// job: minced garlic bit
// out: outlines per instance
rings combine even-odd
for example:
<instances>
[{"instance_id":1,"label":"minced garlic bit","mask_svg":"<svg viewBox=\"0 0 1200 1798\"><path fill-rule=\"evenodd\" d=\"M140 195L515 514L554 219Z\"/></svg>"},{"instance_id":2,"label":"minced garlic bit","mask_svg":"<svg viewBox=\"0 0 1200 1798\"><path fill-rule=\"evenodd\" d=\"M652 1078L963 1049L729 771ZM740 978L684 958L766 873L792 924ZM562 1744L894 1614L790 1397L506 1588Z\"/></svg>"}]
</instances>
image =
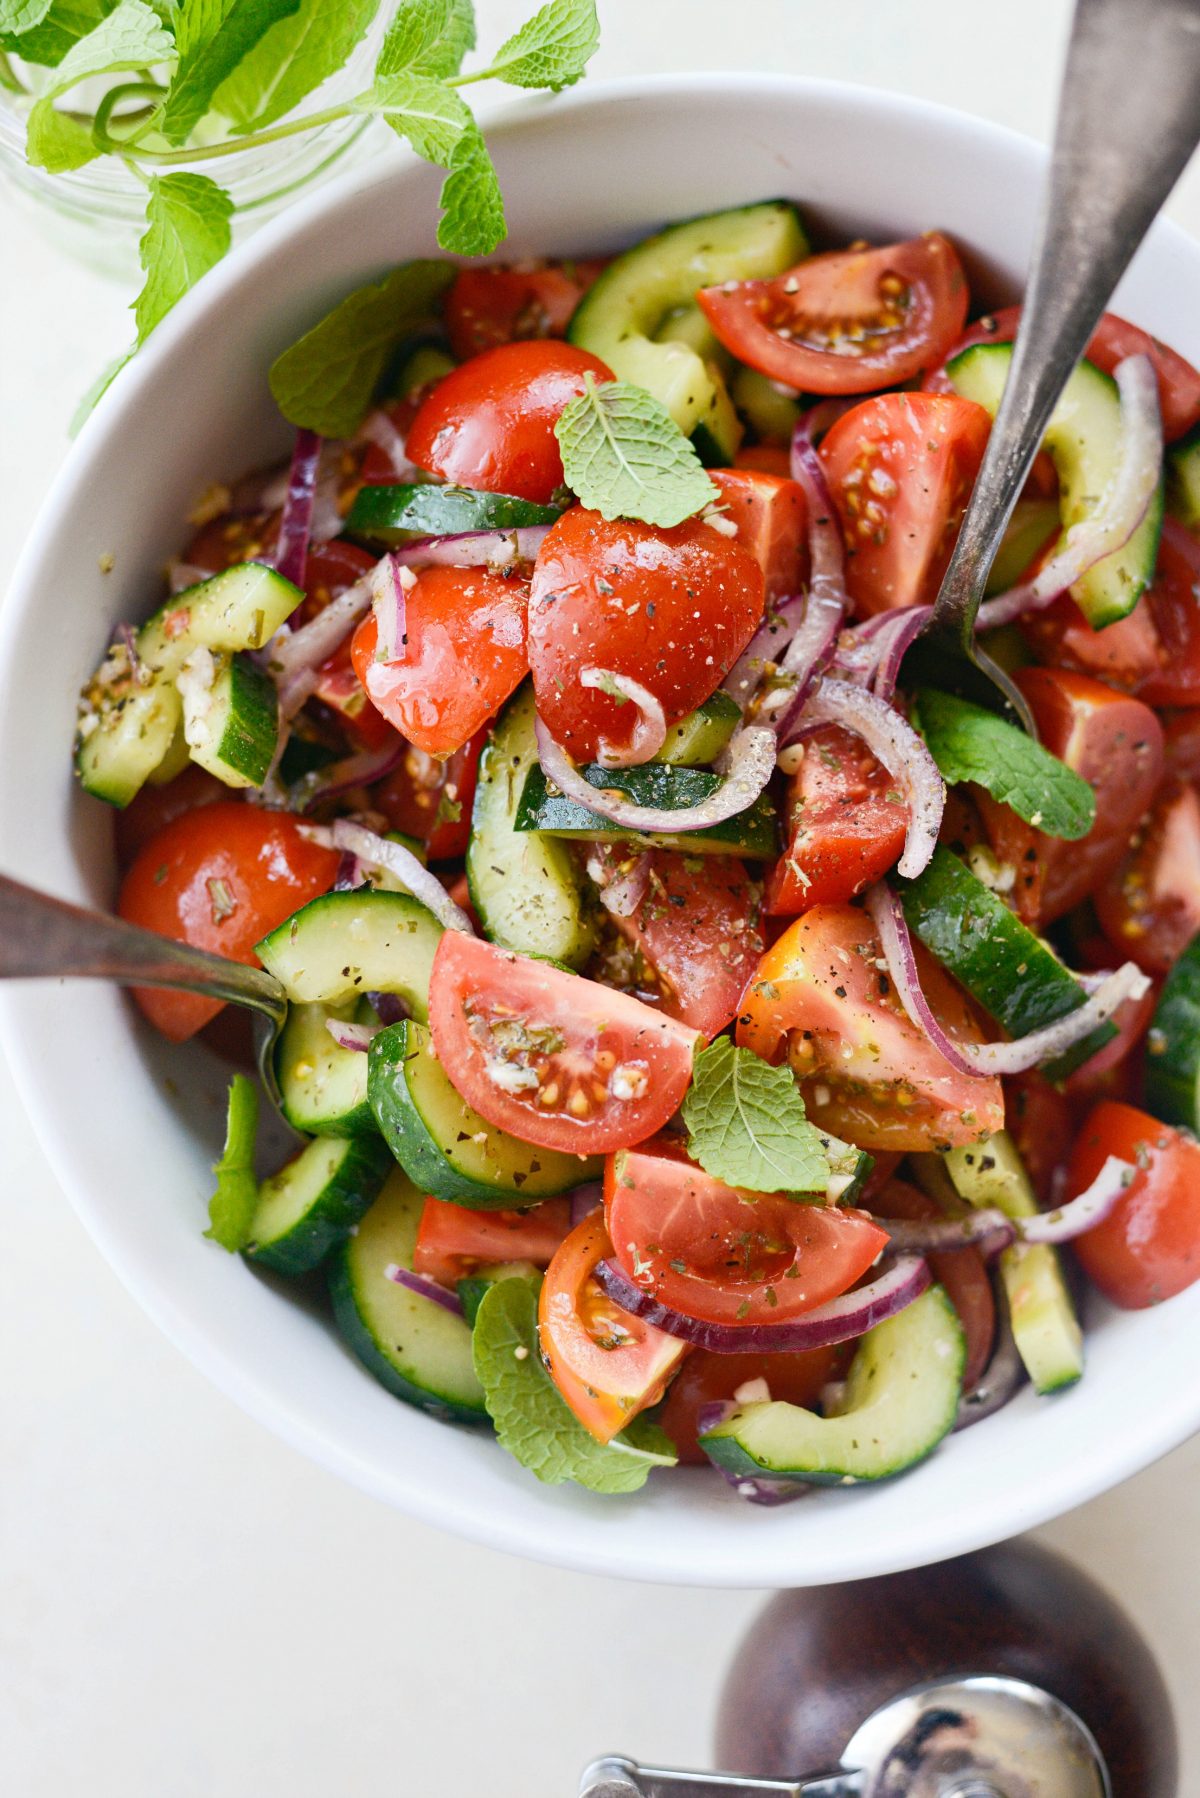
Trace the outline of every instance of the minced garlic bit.
<instances>
[{"instance_id":1,"label":"minced garlic bit","mask_svg":"<svg viewBox=\"0 0 1200 1798\"><path fill-rule=\"evenodd\" d=\"M736 1402L741 1405L770 1401L771 1395L767 1380L763 1377L757 1377L746 1381L736 1388L733 1395Z\"/></svg>"},{"instance_id":2,"label":"minced garlic bit","mask_svg":"<svg viewBox=\"0 0 1200 1798\"><path fill-rule=\"evenodd\" d=\"M647 1090L649 1082L648 1069L644 1063L621 1063L614 1068L609 1081L609 1095L619 1101L629 1101L641 1098Z\"/></svg>"},{"instance_id":3,"label":"minced garlic bit","mask_svg":"<svg viewBox=\"0 0 1200 1798\"><path fill-rule=\"evenodd\" d=\"M214 691L219 668L218 660L207 646L199 646L189 655L178 675L176 684L183 703L185 739L191 748L203 746L206 725L214 703Z\"/></svg>"},{"instance_id":4,"label":"minced garlic bit","mask_svg":"<svg viewBox=\"0 0 1200 1798\"><path fill-rule=\"evenodd\" d=\"M540 1083L536 1069L499 1057L488 1057L485 1061L485 1071L490 1081L502 1090L514 1094L536 1089Z\"/></svg>"},{"instance_id":5,"label":"minced garlic bit","mask_svg":"<svg viewBox=\"0 0 1200 1798\"><path fill-rule=\"evenodd\" d=\"M738 534L738 525L724 510L718 502L714 502L705 507L701 515L701 520L720 534L729 538L736 538Z\"/></svg>"}]
</instances>

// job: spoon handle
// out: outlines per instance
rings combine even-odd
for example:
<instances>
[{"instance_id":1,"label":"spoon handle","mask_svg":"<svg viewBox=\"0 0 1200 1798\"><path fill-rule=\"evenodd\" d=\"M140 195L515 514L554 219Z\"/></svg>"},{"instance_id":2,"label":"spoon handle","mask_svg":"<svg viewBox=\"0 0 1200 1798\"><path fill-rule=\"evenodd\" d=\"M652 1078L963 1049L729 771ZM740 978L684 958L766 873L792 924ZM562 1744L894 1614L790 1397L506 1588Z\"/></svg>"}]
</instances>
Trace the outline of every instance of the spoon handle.
<instances>
[{"instance_id":1,"label":"spoon handle","mask_svg":"<svg viewBox=\"0 0 1200 1798\"><path fill-rule=\"evenodd\" d=\"M270 974L168 939L104 914L77 907L0 874L0 979L62 977L102 978L120 984L172 988L246 1005L277 1021L284 1010L283 990Z\"/></svg>"},{"instance_id":2,"label":"spoon handle","mask_svg":"<svg viewBox=\"0 0 1200 1798\"><path fill-rule=\"evenodd\" d=\"M1051 414L1120 277L1200 140L1200 7L1195 0L1077 0L1061 95L1049 179L1007 385L939 599L933 631L950 633L968 649L985 580Z\"/></svg>"},{"instance_id":3,"label":"spoon handle","mask_svg":"<svg viewBox=\"0 0 1200 1798\"><path fill-rule=\"evenodd\" d=\"M642 1766L622 1757L607 1757L592 1764L584 1773L580 1788L580 1798L861 1798L863 1785L861 1775L845 1770L795 1781L755 1778L731 1774L696 1772Z\"/></svg>"}]
</instances>

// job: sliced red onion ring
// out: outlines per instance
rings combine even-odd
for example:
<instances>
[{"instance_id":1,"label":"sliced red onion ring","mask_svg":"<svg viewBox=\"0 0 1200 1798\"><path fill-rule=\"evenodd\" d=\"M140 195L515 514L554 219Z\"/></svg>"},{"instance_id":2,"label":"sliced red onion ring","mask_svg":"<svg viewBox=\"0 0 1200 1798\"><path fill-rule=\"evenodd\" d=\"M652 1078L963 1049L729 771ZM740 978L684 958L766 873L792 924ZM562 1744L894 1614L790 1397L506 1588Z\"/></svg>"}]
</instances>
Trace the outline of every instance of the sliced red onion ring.
<instances>
[{"instance_id":1,"label":"sliced red onion ring","mask_svg":"<svg viewBox=\"0 0 1200 1798\"><path fill-rule=\"evenodd\" d=\"M285 626L270 642L268 667L279 689L280 707L285 716L293 716L314 688L316 671L340 646L349 633L370 609L381 573L389 573L387 557L341 594L305 625L294 631Z\"/></svg>"},{"instance_id":2,"label":"sliced red onion ring","mask_svg":"<svg viewBox=\"0 0 1200 1798\"><path fill-rule=\"evenodd\" d=\"M1058 1245L1069 1241L1102 1223L1112 1212L1137 1171L1132 1165L1110 1155L1091 1184L1073 1199L1055 1209L1018 1222L1018 1231L1025 1242Z\"/></svg>"},{"instance_id":3,"label":"sliced red onion ring","mask_svg":"<svg viewBox=\"0 0 1200 1798\"><path fill-rule=\"evenodd\" d=\"M989 1363L972 1390L960 1398L953 1430L955 1434L996 1413L1009 1403L1026 1379L1025 1368L1014 1339L1006 1290L1003 1280L993 1276L996 1310L996 1338Z\"/></svg>"},{"instance_id":4,"label":"sliced red onion ring","mask_svg":"<svg viewBox=\"0 0 1200 1798\"><path fill-rule=\"evenodd\" d=\"M402 844L386 839L350 819L338 819L330 826L301 825L302 834L309 840L355 854L364 867L385 870L396 878L410 895L420 901L447 928L474 935L473 927L465 912L451 899L439 880Z\"/></svg>"},{"instance_id":5,"label":"sliced red onion ring","mask_svg":"<svg viewBox=\"0 0 1200 1798\"><path fill-rule=\"evenodd\" d=\"M989 1258L1011 1245L1017 1238L1019 1226L999 1209L989 1207L958 1217L943 1217L915 1220L901 1220L876 1217L875 1221L889 1233L894 1251L899 1253L924 1255L973 1247Z\"/></svg>"},{"instance_id":6,"label":"sliced red onion ring","mask_svg":"<svg viewBox=\"0 0 1200 1798\"><path fill-rule=\"evenodd\" d=\"M797 721L801 730L827 722L839 724L859 735L878 761L889 771L909 806L909 821L904 850L898 864L899 873L912 879L926 868L936 847L945 801L946 786L929 750L911 725L882 699L848 682L824 678Z\"/></svg>"},{"instance_id":7,"label":"sliced red onion ring","mask_svg":"<svg viewBox=\"0 0 1200 1798\"><path fill-rule=\"evenodd\" d=\"M366 1052L369 1048L372 1040L382 1026L373 1026L329 1018L325 1020L325 1028L338 1046L346 1050Z\"/></svg>"},{"instance_id":8,"label":"sliced red onion ring","mask_svg":"<svg viewBox=\"0 0 1200 1798\"><path fill-rule=\"evenodd\" d=\"M911 645L924 630L932 613L932 606L923 605L905 608L889 616L889 628L876 637L877 663L872 676L872 690L881 700L890 701L895 693L904 656Z\"/></svg>"},{"instance_id":9,"label":"sliced red onion ring","mask_svg":"<svg viewBox=\"0 0 1200 1798\"><path fill-rule=\"evenodd\" d=\"M624 918L633 915L643 901L648 888L651 861L649 852L636 853L631 859L618 845L593 845L587 856L586 869L589 877L597 886L603 906L613 917Z\"/></svg>"},{"instance_id":10,"label":"sliced red onion ring","mask_svg":"<svg viewBox=\"0 0 1200 1798\"><path fill-rule=\"evenodd\" d=\"M392 472L391 479L397 483L406 483L425 478L422 471L407 456L405 438L384 408L377 408L370 411L359 428L356 440L374 443L390 461Z\"/></svg>"},{"instance_id":11,"label":"sliced red onion ring","mask_svg":"<svg viewBox=\"0 0 1200 1798\"><path fill-rule=\"evenodd\" d=\"M346 852L341 853L332 891L344 891L351 890L363 884L365 878L357 857Z\"/></svg>"},{"instance_id":12,"label":"sliced red onion ring","mask_svg":"<svg viewBox=\"0 0 1200 1798\"><path fill-rule=\"evenodd\" d=\"M803 619L795 631L780 664L780 670L789 680L789 685L770 692L754 713L755 722L772 723L779 739L783 740L810 697L818 680L833 661L844 616L841 604L830 596L813 591L808 595Z\"/></svg>"},{"instance_id":13,"label":"sliced red onion ring","mask_svg":"<svg viewBox=\"0 0 1200 1798\"><path fill-rule=\"evenodd\" d=\"M717 766L723 781L707 798L691 806L672 811L639 805L620 791L594 788L581 774L539 717L536 722L538 757L546 777L566 796L622 828L636 831L677 833L702 829L725 820L749 808L767 785L776 764L776 737L773 729L757 725L744 725L735 733Z\"/></svg>"},{"instance_id":14,"label":"sliced red onion ring","mask_svg":"<svg viewBox=\"0 0 1200 1798\"><path fill-rule=\"evenodd\" d=\"M385 1271L385 1276L394 1283L417 1295L430 1300L456 1316L463 1317L463 1308L459 1297L431 1279L396 1264L389 1264Z\"/></svg>"},{"instance_id":15,"label":"sliced red onion ring","mask_svg":"<svg viewBox=\"0 0 1200 1798\"><path fill-rule=\"evenodd\" d=\"M474 532L422 538L390 553L403 566L416 569L433 566L484 567L499 571L509 568L520 562L534 562L550 525L534 525L506 531Z\"/></svg>"},{"instance_id":16,"label":"sliced red onion ring","mask_svg":"<svg viewBox=\"0 0 1200 1798\"><path fill-rule=\"evenodd\" d=\"M372 1006L384 1027L406 1020L411 1014L407 1005L398 995L369 989L367 995L368 1003Z\"/></svg>"},{"instance_id":17,"label":"sliced red onion ring","mask_svg":"<svg viewBox=\"0 0 1200 1798\"><path fill-rule=\"evenodd\" d=\"M1015 1074L1056 1058L1110 1019L1126 1000L1141 998L1151 985L1149 979L1131 961L1108 977L1075 1009L1049 1025L1013 1041L978 1044L958 1042L946 1032L934 1014L921 989L910 932L898 897L882 881L869 890L864 901L877 929L889 973L906 1014L957 1072L979 1077Z\"/></svg>"},{"instance_id":18,"label":"sliced red onion ring","mask_svg":"<svg viewBox=\"0 0 1200 1798\"><path fill-rule=\"evenodd\" d=\"M795 428L797 434L810 444L815 444L819 438L824 436L845 413L861 403L865 396L827 397L805 408L797 421Z\"/></svg>"},{"instance_id":19,"label":"sliced red onion ring","mask_svg":"<svg viewBox=\"0 0 1200 1798\"><path fill-rule=\"evenodd\" d=\"M359 786L367 786L391 773L403 760L407 745L397 733L392 733L390 740L377 748L367 749L304 775L290 787L287 800L288 809L299 812L311 811L317 804Z\"/></svg>"},{"instance_id":20,"label":"sliced red onion ring","mask_svg":"<svg viewBox=\"0 0 1200 1798\"><path fill-rule=\"evenodd\" d=\"M807 596L800 594L781 600L774 605L725 679L722 690L734 699L743 713L763 683L775 675L796 631L805 616Z\"/></svg>"},{"instance_id":21,"label":"sliced red onion ring","mask_svg":"<svg viewBox=\"0 0 1200 1798\"><path fill-rule=\"evenodd\" d=\"M297 431L273 559L278 573L298 587L304 588L308 548L312 526L315 493L323 440L316 432L302 426Z\"/></svg>"},{"instance_id":22,"label":"sliced red onion ring","mask_svg":"<svg viewBox=\"0 0 1200 1798\"><path fill-rule=\"evenodd\" d=\"M603 1205L603 1184L598 1181L587 1183L573 1190L570 1195L570 1220L573 1228Z\"/></svg>"},{"instance_id":23,"label":"sliced red onion ring","mask_svg":"<svg viewBox=\"0 0 1200 1798\"><path fill-rule=\"evenodd\" d=\"M821 461L813 444L805 434L801 424L794 433L791 448L792 478L803 488L806 500L810 557L809 593L836 601L845 610L849 608L845 580L845 556L840 524Z\"/></svg>"},{"instance_id":24,"label":"sliced red onion ring","mask_svg":"<svg viewBox=\"0 0 1200 1798\"><path fill-rule=\"evenodd\" d=\"M1117 462L1110 480L1094 509L1065 532L1055 552L1033 578L983 603L977 616L977 628L988 630L1044 608L1076 582L1099 561L1121 549L1141 524L1161 476L1163 443L1157 381L1150 359L1143 354L1124 359L1114 370L1121 406Z\"/></svg>"},{"instance_id":25,"label":"sliced red onion ring","mask_svg":"<svg viewBox=\"0 0 1200 1798\"><path fill-rule=\"evenodd\" d=\"M635 706L638 714L628 747L614 745L605 738L600 739L595 760L603 767L619 768L640 765L652 759L662 747L668 733L662 704L650 690L631 677L598 667L587 667L580 670L579 681L583 688L603 691Z\"/></svg>"},{"instance_id":26,"label":"sliced red onion ring","mask_svg":"<svg viewBox=\"0 0 1200 1798\"><path fill-rule=\"evenodd\" d=\"M377 629L376 658L388 664L404 661L407 655L407 593L416 582L411 570L389 557L378 565L373 586L372 610Z\"/></svg>"},{"instance_id":27,"label":"sliced red onion ring","mask_svg":"<svg viewBox=\"0 0 1200 1798\"><path fill-rule=\"evenodd\" d=\"M911 1304L932 1283L928 1265L921 1257L901 1256L885 1266L874 1281L787 1322L772 1324L732 1325L702 1322L670 1309L638 1287L613 1260L600 1261L595 1275L617 1305L672 1335L715 1353L804 1351L854 1339Z\"/></svg>"}]
</instances>

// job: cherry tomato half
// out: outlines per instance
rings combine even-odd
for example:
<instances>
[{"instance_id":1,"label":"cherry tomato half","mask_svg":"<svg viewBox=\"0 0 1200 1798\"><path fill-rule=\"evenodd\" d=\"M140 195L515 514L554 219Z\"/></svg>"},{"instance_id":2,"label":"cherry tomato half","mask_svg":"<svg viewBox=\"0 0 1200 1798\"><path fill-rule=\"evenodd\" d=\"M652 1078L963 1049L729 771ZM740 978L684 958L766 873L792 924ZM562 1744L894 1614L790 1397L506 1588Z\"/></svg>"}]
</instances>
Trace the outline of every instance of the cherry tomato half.
<instances>
[{"instance_id":1,"label":"cherry tomato half","mask_svg":"<svg viewBox=\"0 0 1200 1798\"><path fill-rule=\"evenodd\" d=\"M662 705L668 725L678 721L714 692L745 646L763 614L763 572L749 551L697 518L665 530L635 521L606 521L598 513L577 506L566 512L545 537L534 570L529 609L529 657L538 711L552 734L579 762L596 758L603 741L617 748L630 744L637 710L597 687L582 687L580 674L590 667L632 678L651 691Z\"/></svg>"},{"instance_id":2,"label":"cherry tomato half","mask_svg":"<svg viewBox=\"0 0 1200 1798\"><path fill-rule=\"evenodd\" d=\"M254 966L254 945L300 907L332 887L340 858L337 852L307 841L291 816L238 802L217 802L184 812L142 847L122 882L117 908L121 917L172 938ZM194 994L133 989L142 1012L173 1042L188 1039L221 1009L221 1003Z\"/></svg>"},{"instance_id":3,"label":"cherry tomato half","mask_svg":"<svg viewBox=\"0 0 1200 1798\"><path fill-rule=\"evenodd\" d=\"M600 359L574 346L550 341L503 344L463 363L438 382L420 406L408 432L406 450L413 463L449 481L473 488L512 494L537 503L548 503L564 480L561 455L554 427L567 402L584 392L586 375L602 383L614 377Z\"/></svg>"},{"instance_id":4,"label":"cherry tomato half","mask_svg":"<svg viewBox=\"0 0 1200 1798\"><path fill-rule=\"evenodd\" d=\"M175 778L164 784L145 783L126 808L114 812L113 823L118 865L124 872L141 848L169 824L186 812L222 800L233 800L232 789L190 761Z\"/></svg>"},{"instance_id":5,"label":"cherry tomato half","mask_svg":"<svg viewBox=\"0 0 1200 1798\"><path fill-rule=\"evenodd\" d=\"M571 1229L569 1199L551 1199L524 1210L476 1210L430 1197L425 1200L413 1253L413 1270L450 1287L482 1265L522 1260L545 1268Z\"/></svg>"},{"instance_id":6,"label":"cherry tomato half","mask_svg":"<svg viewBox=\"0 0 1200 1798\"><path fill-rule=\"evenodd\" d=\"M453 354L461 361L501 344L528 339L563 337L578 303L605 265L600 260L566 262L525 262L515 267L498 265L460 268L444 300L444 316Z\"/></svg>"},{"instance_id":7,"label":"cherry tomato half","mask_svg":"<svg viewBox=\"0 0 1200 1798\"><path fill-rule=\"evenodd\" d=\"M1042 1207L1052 1204L1056 1172L1062 1163L1073 1128L1073 1108L1063 1092L1035 1069L1005 1079L1006 1127L1012 1137Z\"/></svg>"},{"instance_id":8,"label":"cherry tomato half","mask_svg":"<svg viewBox=\"0 0 1200 1798\"><path fill-rule=\"evenodd\" d=\"M789 1061L800 1079L808 1112L818 1125L864 1148L911 1151L973 1142L1003 1126L1003 1098L999 1080L958 1074L906 1016L883 967L880 944L868 914L851 906L816 906L799 918L766 953L742 1003L736 1040L769 1060L777 1059L786 1041ZM980 1042L981 1032L960 990L918 944L916 950L923 991L945 1029L961 1041Z\"/></svg>"},{"instance_id":9,"label":"cherry tomato half","mask_svg":"<svg viewBox=\"0 0 1200 1798\"><path fill-rule=\"evenodd\" d=\"M545 963L515 954L456 931L446 931L435 954L430 987L430 1024L437 1056L456 1090L489 1121L530 1143L585 1155L605 1152L642 1140L661 1127L679 1106L690 1080L694 1047L702 1040L697 1032L630 997Z\"/></svg>"},{"instance_id":10,"label":"cherry tomato half","mask_svg":"<svg viewBox=\"0 0 1200 1798\"><path fill-rule=\"evenodd\" d=\"M740 359L774 380L812 394L854 394L902 382L942 360L964 325L968 302L967 281L956 251L944 236L934 233L888 247L816 255L782 276L703 289L696 297L720 341Z\"/></svg>"},{"instance_id":11,"label":"cherry tomato half","mask_svg":"<svg viewBox=\"0 0 1200 1798\"><path fill-rule=\"evenodd\" d=\"M1172 782L1163 787L1129 855L1095 894L1096 911L1107 937L1121 956L1131 958L1150 974L1167 973L1200 929L1200 796L1190 783Z\"/></svg>"},{"instance_id":12,"label":"cherry tomato half","mask_svg":"<svg viewBox=\"0 0 1200 1798\"><path fill-rule=\"evenodd\" d=\"M859 894L888 871L901 854L909 819L908 807L896 792L893 778L874 757L860 737L840 726L828 725L815 730L802 741L802 759L789 784L787 804L787 848L770 873L764 897L764 910L771 915L797 915L814 905L839 904Z\"/></svg>"},{"instance_id":13,"label":"cherry tomato half","mask_svg":"<svg viewBox=\"0 0 1200 1798\"><path fill-rule=\"evenodd\" d=\"M847 551L846 586L857 611L865 615L933 600L947 566L988 439L991 418L977 403L949 395L891 392L863 402L839 419L824 438L819 452L841 522Z\"/></svg>"},{"instance_id":14,"label":"cherry tomato half","mask_svg":"<svg viewBox=\"0 0 1200 1798\"><path fill-rule=\"evenodd\" d=\"M1200 1145L1133 1106L1104 1101L1090 1113L1074 1145L1068 1171L1066 1197L1075 1197L1089 1186L1110 1155L1128 1161L1135 1174L1107 1219L1074 1241L1073 1247L1090 1278L1112 1302L1125 1308L1144 1308L1171 1297L1200 1278Z\"/></svg>"},{"instance_id":15,"label":"cherry tomato half","mask_svg":"<svg viewBox=\"0 0 1200 1798\"><path fill-rule=\"evenodd\" d=\"M806 1204L782 1194L749 1193L722 1183L691 1162L674 1140L663 1138L610 1156L605 1173L605 1216L616 1259L633 1284L670 1309L697 1320L750 1329L799 1317L849 1289L871 1266L890 1239L865 1213L823 1204Z\"/></svg>"},{"instance_id":16,"label":"cherry tomato half","mask_svg":"<svg viewBox=\"0 0 1200 1798\"><path fill-rule=\"evenodd\" d=\"M639 1412L657 1401L672 1375L688 1353L688 1344L630 1315L609 1298L595 1276L596 1265L613 1253L601 1212L586 1217L563 1242L549 1265L539 1299L539 1335L542 1354L555 1385L580 1422L601 1442L607 1442Z\"/></svg>"},{"instance_id":17,"label":"cherry tomato half","mask_svg":"<svg viewBox=\"0 0 1200 1798\"><path fill-rule=\"evenodd\" d=\"M434 567L422 571L406 600L406 635L399 659L387 662L377 659L378 631L374 612L367 614L355 631L352 648L353 665L367 697L384 718L409 741L430 755L444 755L462 747L522 681L527 670L526 635L527 587L523 581L487 570Z\"/></svg>"},{"instance_id":18,"label":"cherry tomato half","mask_svg":"<svg viewBox=\"0 0 1200 1798\"><path fill-rule=\"evenodd\" d=\"M391 828L424 841L429 861L438 862L462 856L467 849L479 761L489 733L485 725L461 748L442 760L410 745L398 767L372 790L372 805L385 815Z\"/></svg>"},{"instance_id":19,"label":"cherry tomato half","mask_svg":"<svg viewBox=\"0 0 1200 1798\"><path fill-rule=\"evenodd\" d=\"M713 469L708 472L720 491L723 516L736 527L738 543L753 555L763 570L767 603L802 592L808 571L807 510L803 491L793 479L740 467L732 469Z\"/></svg>"}]
</instances>

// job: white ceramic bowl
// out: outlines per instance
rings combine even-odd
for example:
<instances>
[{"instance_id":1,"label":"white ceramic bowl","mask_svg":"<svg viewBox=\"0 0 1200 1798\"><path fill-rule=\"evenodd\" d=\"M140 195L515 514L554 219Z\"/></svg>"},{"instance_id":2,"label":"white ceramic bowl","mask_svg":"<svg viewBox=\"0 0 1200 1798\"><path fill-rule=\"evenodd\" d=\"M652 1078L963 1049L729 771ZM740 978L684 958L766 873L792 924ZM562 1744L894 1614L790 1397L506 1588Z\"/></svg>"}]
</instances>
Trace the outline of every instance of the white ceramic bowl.
<instances>
[{"instance_id":1,"label":"white ceramic bowl","mask_svg":"<svg viewBox=\"0 0 1200 1798\"><path fill-rule=\"evenodd\" d=\"M171 1051L141 1029L117 992L83 984L0 990L0 1021L18 1085L49 1158L88 1229L138 1302L213 1381L298 1448L402 1511L497 1547L582 1569L663 1581L746 1586L791 1585L861 1577L938 1559L1020 1532L1108 1488L1183 1440L1200 1424L1200 1285L1156 1311L1119 1315L1091 1305L1087 1377L1073 1392L1041 1402L1027 1391L998 1417L949 1442L921 1469L877 1490L826 1491L774 1512L743 1505L706 1473L655 1476L642 1496L613 1500L537 1483L481 1434L442 1425L392 1399L353 1361L326 1322L202 1239L210 1163L219 1137L223 1076L199 1050ZM263 378L271 357L347 290L410 255L433 254L437 176L421 164L384 164L307 200L232 257L172 314L80 435L35 526L3 615L0 643L0 863L60 895L106 904L113 893L109 817L72 790L69 754L76 694L115 620L141 617L157 601L160 566L180 542L185 512L212 479L235 474L287 443ZM1024 270L1043 155L1033 144L969 118L865 90L769 77L689 77L598 87L523 108L491 132L512 228L505 254L593 252L626 244L664 221L782 193L839 242L860 234L883 241L938 226L968 252L976 292L990 301L1011 294ZM1121 310L1200 362L1200 247L1160 224L1121 291Z\"/></svg>"}]
</instances>

